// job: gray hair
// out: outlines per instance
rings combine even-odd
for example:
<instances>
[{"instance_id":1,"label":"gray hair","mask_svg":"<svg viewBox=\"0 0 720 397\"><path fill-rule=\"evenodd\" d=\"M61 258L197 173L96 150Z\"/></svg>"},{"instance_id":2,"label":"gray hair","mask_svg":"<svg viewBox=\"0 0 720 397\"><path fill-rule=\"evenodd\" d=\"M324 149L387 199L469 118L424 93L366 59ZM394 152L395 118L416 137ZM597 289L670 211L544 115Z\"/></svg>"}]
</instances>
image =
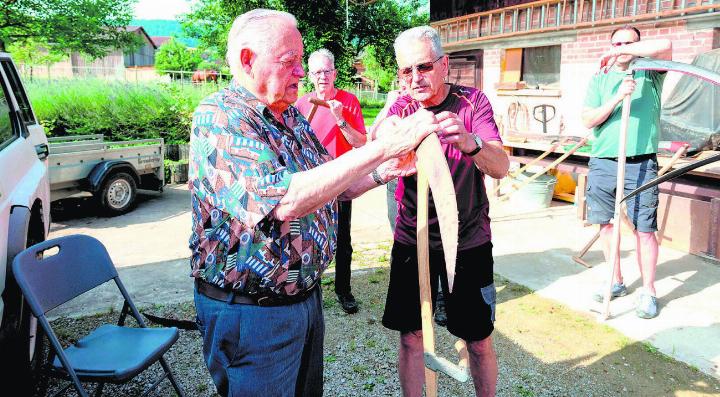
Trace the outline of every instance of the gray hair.
<instances>
[{"instance_id":1,"label":"gray hair","mask_svg":"<svg viewBox=\"0 0 720 397\"><path fill-rule=\"evenodd\" d=\"M324 57L328 59L334 66L335 62L335 58L331 51L328 50L328 49L322 48L311 53L308 58L308 64L309 64L311 60L317 57Z\"/></svg>"},{"instance_id":2,"label":"gray hair","mask_svg":"<svg viewBox=\"0 0 720 397\"><path fill-rule=\"evenodd\" d=\"M437 31L431 27L426 25L416 27L406 30L399 34L394 43L394 49L396 57L401 48L405 47L410 41L424 41L430 44L435 56L439 56L444 55L444 50L443 50L440 37Z\"/></svg>"},{"instance_id":3,"label":"gray hair","mask_svg":"<svg viewBox=\"0 0 720 397\"><path fill-rule=\"evenodd\" d=\"M238 16L233 23L228 36L226 59L233 75L239 74L239 61L240 49L246 47L258 51L266 49L272 39L267 32L275 25L266 19L275 18L281 18L290 22L297 28L297 19L291 14L286 12L266 9L254 9Z\"/></svg>"}]
</instances>

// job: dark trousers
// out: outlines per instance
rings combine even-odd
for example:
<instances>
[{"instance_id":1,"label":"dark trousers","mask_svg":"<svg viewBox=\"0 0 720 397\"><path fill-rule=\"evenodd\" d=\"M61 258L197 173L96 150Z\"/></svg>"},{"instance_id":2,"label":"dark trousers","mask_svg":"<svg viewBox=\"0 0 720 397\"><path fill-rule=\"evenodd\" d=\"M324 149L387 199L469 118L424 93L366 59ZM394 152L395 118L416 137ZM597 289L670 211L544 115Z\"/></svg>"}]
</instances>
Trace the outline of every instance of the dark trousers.
<instances>
[{"instance_id":1,"label":"dark trousers","mask_svg":"<svg viewBox=\"0 0 720 397\"><path fill-rule=\"evenodd\" d=\"M350 282L351 274L350 270L353 250L351 244L351 232L350 234L351 224L352 201L338 201L338 219L337 242L337 249L335 257L335 292L338 294L346 294L351 292L351 287Z\"/></svg>"}]
</instances>

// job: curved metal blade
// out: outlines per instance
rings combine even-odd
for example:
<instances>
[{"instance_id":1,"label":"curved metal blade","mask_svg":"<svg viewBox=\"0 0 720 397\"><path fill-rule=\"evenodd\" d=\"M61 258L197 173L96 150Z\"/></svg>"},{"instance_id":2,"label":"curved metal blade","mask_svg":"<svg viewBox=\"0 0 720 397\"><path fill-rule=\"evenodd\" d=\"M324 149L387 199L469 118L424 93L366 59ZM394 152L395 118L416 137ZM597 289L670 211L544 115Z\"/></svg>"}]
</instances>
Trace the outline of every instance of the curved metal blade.
<instances>
[{"instance_id":1,"label":"curved metal blade","mask_svg":"<svg viewBox=\"0 0 720 397\"><path fill-rule=\"evenodd\" d=\"M639 70L672 71L690 75L704 80L716 85L720 85L720 75L716 72L695 65L671 61L651 59L652 58L637 58L630 64L630 69L634 71Z\"/></svg>"},{"instance_id":2,"label":"curved metal blade","mask_svg":"<svg viewBox=\"0 0 720 397\"><path fill-rule=\"evenodd\" d=\"M664 182L675 178L695 169L720 160L720 153L719 153L702 160L697 161L667 173L637 188L626 195L621 201L621 203L643 191L658 185Z\"/></svg>"},{"instance_id":3,"label":"curved metal blade","mask_svg":"<svg viewBox=\"0 0 720 397\"><path fill-rule=\"evenodd\" d=\"M418 170L422 169L426 173L433 196L433 200L438 218L445 260L449 291L453 291L459 231L457 201L453 182L448 165L439 140L436 134L431 134L416 148Z\"/></svg>"}]
</instances>

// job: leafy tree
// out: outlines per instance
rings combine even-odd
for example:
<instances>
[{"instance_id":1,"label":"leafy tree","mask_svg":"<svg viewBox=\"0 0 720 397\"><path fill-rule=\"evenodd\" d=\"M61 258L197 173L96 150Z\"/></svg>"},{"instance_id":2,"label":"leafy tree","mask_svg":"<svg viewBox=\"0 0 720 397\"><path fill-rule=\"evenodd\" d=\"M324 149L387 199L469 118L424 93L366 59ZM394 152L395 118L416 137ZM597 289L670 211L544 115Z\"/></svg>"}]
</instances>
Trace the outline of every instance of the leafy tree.
<instances>
[{"instance_id":1,"label":"leafy tree","mask_svg":"<svg viewBox=\"0 0 720 397\"><path fill-rule=\"evenodd\" d=\"M364 48L361 54L360 58L366 69L363 74L367 77L377 82L378 86L381 91L389 91L392 87L392 85L396 77L396 75L393 68L382 65L378 59L376 48L371 45Z\"/></svg>"},{"instance_id":2,"label":"leafy tree","mask_svg":"<svg viewBox=\"0 0 720 397\"><path fill-rule=\"evenodd\" d=\"M94 58L103 56L115 49L134 49L141 44L135 35L125 30L132 17L134 0L2 0L0 4L0 51L4 51L9 44L22 44L31 41L46 43L48 52L67 54L76 51Z\"/></svg>"},{"instance_id":3,"label":"leafy tree","mask_svg":"<svg viewBox=\"0 0 720 397\"><path fill-rule=\"evenodd\" d=\"M15 61L30 68L30 79L32 82L34 69L38 65L46 65L64 60L65 56L56 52L52 52L48 50L51 46L46 43L36 41L33 39L29 39L22 42L17 42L9 45L7 49Z\"/></svg>"},{"instance_id":4,"label":"leafy tree","mask_svg":"<svg viewBox=\"0 0 720 397\"><path fill-rule=\"evenodd\" d=\"M225 54L228 31L235 17L254 8L267 8L288 11L296 17L303 36L306 54L323 47L328 49L335 55L338 72L337 84L341 86L350 85L354 74L353 61L367 45L374 46L374 56L379 68L384 69L386 73L394 73L395 65L392 43L399 32L414 26L428 23L428 0L379 0L374 2L351 0L252 0L240 2L229 0L199 0L183 21L183 28L186 35L200 40L202 48L212 49L221 54ZM346 29L346 1L348 1L349 21L349 29Z\"/></svg>"},{"instance_id":5,"label":"leafy tree","mask_svg":"<svg viewBox=\"0 0 720 397\"><path fill-rule=\"evenodd\" d=\"M199 64L203 61L198 50L191 50L181 42L172 37L158 49L155 56L155 66L157 70L166 73L169 71L192 71L196 70Z\"/></svg>"},{"instance_id":6,"label":"leafy tree","mask_svg":"<svg viewBox=\"0 0 720 397\"><path fill-rule=\"evenodd\" d=\"M200 43L199 48L220 54L224 57L227 50L227 35L235 18L245 12L257 8L270 8L281 9L279 2L268 0L248 0L244 1L218 0L198 0L188 15L183 18L181 22L183 30L186 36L198 39Z\"/></svg>"}]
</instances>

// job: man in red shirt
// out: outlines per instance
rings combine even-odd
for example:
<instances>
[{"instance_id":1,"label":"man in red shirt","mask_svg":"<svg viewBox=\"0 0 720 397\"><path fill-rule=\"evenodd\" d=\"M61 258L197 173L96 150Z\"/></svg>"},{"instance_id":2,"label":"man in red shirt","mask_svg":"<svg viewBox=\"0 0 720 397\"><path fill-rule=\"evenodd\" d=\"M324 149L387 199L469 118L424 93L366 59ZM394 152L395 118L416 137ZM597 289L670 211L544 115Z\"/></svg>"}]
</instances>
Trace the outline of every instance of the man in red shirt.
<instances>
[{"instance_id":1,"label":"man in red shirt","mask_svg":"<svg viewBox=\"0 0 720 397\"><path fill-rule=\"evenodd\" d=\"M296 106L302 114L308 115L312 106L309 99L314 98L328 102L329 108L319 107L311 121L311 126L318 139L333 157L337 158L355 147L360 147L366 143L366 133L359 101L354 95L346 91L336 88L334 84L337 76L333 55L328 49L321 49L312 53L308 59L308 66L310 78L316 90L305 95L297 101ZM351 292L350 279L350 268L352 252L350 229L351 219L351 201L338 201L338 217L337 246L335 258L335 291L338 299L344 311L350 314L357 312L358 306Z\"/></svg>"}]
</instances>

